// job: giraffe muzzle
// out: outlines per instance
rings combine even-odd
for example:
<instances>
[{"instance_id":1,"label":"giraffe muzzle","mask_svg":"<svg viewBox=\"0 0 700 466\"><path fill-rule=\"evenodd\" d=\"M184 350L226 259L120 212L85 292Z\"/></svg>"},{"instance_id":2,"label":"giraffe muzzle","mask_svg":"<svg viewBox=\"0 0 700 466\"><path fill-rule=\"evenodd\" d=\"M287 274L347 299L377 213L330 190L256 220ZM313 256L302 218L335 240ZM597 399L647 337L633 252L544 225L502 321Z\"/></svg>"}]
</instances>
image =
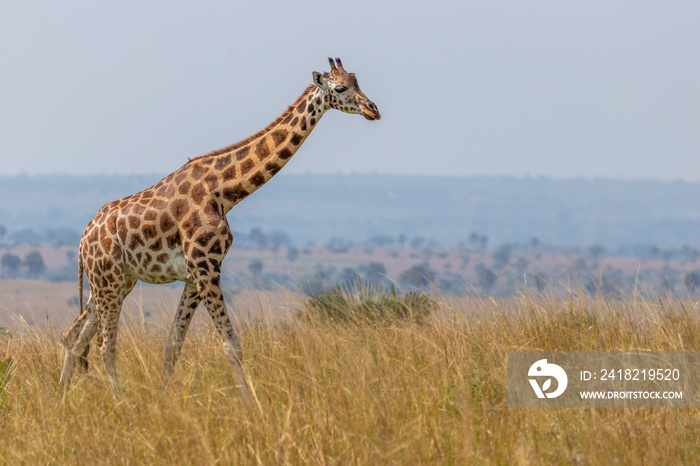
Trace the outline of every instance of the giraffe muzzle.
<instances>
[{"instance_id":1,"label":"giraffe muzzle","mask_svg":"<svg viewBox=\"0 0 700 466\"><path fill-rule=\"evenodd\" d=\"M375 120L379 120L381 117L380 113L376 105L373 102L369 101L362 106L362 114L366 119L371 121Z\"/></svg>"}]
</instances>

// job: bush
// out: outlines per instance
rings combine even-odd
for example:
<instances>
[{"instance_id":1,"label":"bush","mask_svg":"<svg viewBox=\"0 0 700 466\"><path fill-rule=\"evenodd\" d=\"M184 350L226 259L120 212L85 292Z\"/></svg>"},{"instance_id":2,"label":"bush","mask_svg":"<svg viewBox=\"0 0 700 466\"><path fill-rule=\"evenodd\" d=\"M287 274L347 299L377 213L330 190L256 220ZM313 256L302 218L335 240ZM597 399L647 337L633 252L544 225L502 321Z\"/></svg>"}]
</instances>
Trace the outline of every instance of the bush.
<instances>
[{"instance_id":1,"label":"bush","mask_svg":"<svg viewBox=\"0 0 700 466\"><path fill-rule=\"evenodd\" d=\"M496 250L492 255L494 262L494 268L500 269L506 266L510 261L512 253L512 247L508 245L503 245Z\"/></svg>"},{"instance_id":2,"label":"bush","mask_svg":"<svg viewBox=\"0 0 700 466\"><path fill-rule=\"evenodd\" d=\"M21 259L20 257L10 253L5 253L0 260L0 265L2 268L7 270L7 273L10 278L15 278L21 264Z\"/></svg>"},{"instance_id":3,"label":"bush","mask_svg":"<svg viewBox=\"0 0 700 466\"><path fill-rule=\"evenodd\" d=\"M46 267L42 256L39 251L33 251L28 253L24 260L24 265L28 266L29 272L29 276L36 279L45 271Z\"/></svg>"},{"instance_id":4,"label":"bush","mask_svg":"<svg viewBox=\"0 0 700 466\"><path fill-rule=\"evenodd\" d=\"M437 303L425 294L414 292L408 292L402 296L398 295L394 287L386 288L374 282L363 281L359 278L341 285L337 284L325 292L311 297L309 301L299 314L304 319L316 318L323 321L344 322L368 322L373 323L400 320L410 320L420 322L430 315L437 307Z\"/></svg>"},{"instance_id":5,"label":"bush","mask_svg":"<svg viewBox=\"0 0 700 466\"><path fill-rule=\"evenodd\" d=\"M685 275L684 282L687 289L689 293L694 293L700 286L700 271L691 271Z\"/></svg>"},{"instance_id":6,"label":"bush","mask_svg":"<svg viewBox=\"0 0 700 466\"><path fill-rule=\"evenodd\" d=\"M387 272L386 268L384 264L380 262L370 262L367 266L365 273L368 282L374 282L379 283L385 281L387 278Z\"/></svg>"},{"instance_id":7,"label":"bush","mask_svg":"<svg viewBox=\"0 0 700 466\"><path fill-rule=\"evenodd\" d=\"M427 263L415 265L406 270L399 276L399 280L405 285L416 289L424 289L432 285L436 278L435 273L432 271Z\"/></svg>"}]
</instances>

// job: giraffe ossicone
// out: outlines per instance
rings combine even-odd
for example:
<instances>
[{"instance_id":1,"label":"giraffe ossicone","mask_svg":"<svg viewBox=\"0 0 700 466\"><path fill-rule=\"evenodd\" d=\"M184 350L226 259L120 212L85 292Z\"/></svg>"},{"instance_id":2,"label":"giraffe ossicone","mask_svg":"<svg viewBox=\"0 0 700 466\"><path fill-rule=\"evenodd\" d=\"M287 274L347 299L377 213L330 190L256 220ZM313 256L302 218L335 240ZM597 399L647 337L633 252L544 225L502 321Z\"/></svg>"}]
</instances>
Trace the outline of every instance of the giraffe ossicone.
<instances>
[{"instance_id":1,"label":"giraffe ossicone","mask_svg":"<svg viewBox=\"0 0 700 466\"><path fill-rule=\"evenodd\" d=\"M263 130L235 144L189 160L186 164L151 187L103 206L87 226L80 241L79 262L80 314L63 338L66 352L60 385L65 394L78 362L86 369L90 340L97 335L107 374L115 390L118 386L116 367L116 341L119 318L123 302L138 280L158 284L183 281L185 286L170 331L166 346L163 382L168 382L195 310L202 301L219 333L224 349L242 389L247 387L241 363L242 349L226 309L221 288L221 263L232 244L232 235L226 215L230 209L264 184L282 169L309 135L324 113L330 109L360 114L369 120L378 120L381 116L376 106L360 89L354 74L345 71L340 59L329 59L331 72L313 73L313 82L282 114ZM83 308L83 272L90 283L90 297Z\"/></svg>"}]
</instances>

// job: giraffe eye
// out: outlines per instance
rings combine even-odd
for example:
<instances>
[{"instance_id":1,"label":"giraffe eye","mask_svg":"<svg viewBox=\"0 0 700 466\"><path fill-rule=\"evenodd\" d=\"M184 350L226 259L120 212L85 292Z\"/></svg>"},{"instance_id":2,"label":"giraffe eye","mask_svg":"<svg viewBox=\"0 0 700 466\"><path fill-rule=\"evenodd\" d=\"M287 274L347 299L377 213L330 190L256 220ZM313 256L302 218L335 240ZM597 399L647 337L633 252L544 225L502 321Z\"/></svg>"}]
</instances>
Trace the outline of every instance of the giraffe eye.
<instances>
[{"instance_id":1,"label":"giraffe eye","mask_svg":"<svg viewBox=\"0 0 700 466\"><path fill-rule=\"evenodd\" d=\"M348 89L344 86L336 86L335 89L336 92L341 93L346 91Z\"/></svg>"}]
</instances>

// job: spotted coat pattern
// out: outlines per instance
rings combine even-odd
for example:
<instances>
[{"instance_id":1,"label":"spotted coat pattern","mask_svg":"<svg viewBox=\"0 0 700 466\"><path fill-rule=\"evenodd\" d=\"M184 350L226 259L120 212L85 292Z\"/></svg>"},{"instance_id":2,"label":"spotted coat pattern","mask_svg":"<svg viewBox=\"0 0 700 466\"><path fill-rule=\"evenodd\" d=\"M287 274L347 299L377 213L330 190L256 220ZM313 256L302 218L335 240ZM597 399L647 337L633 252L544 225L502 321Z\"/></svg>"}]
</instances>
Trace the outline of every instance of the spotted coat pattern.
<instances>
[{"instance_id":1,"label":"spotted coat pattern","mask_svg":"<svg viewBox=\"0 0 700 466\"><path fill-rule=\"evenodd\" d=\"M106 370L112 384L117 390L116 355L117 328L123 301L139 280L159 284L184 280L185 286L170 332L165 354L164 383L168 381L195 310L203 302L219 333L225 350L242 388L246 388L241 363L242 350L225 306L220 282L222 261L232 244L232 235L226 215L230 209L268 181L289 161L327 110L333 108L349 113L360 113L369 121L381 118L377 108L360 90L354 74L345 72L339 59L330 60L330 73L314 73L314 83L305 89L299 98L265 129L238 143L193 159L148 189L107 204L100 209L84 231L79 248L81 313L65 336L66 355L60 383L65 393L78 361L86 368L90 340L97 334ZM90 296L84 308L82 304L83 270L90 285Z\"/></svg>"}]
</instances>

